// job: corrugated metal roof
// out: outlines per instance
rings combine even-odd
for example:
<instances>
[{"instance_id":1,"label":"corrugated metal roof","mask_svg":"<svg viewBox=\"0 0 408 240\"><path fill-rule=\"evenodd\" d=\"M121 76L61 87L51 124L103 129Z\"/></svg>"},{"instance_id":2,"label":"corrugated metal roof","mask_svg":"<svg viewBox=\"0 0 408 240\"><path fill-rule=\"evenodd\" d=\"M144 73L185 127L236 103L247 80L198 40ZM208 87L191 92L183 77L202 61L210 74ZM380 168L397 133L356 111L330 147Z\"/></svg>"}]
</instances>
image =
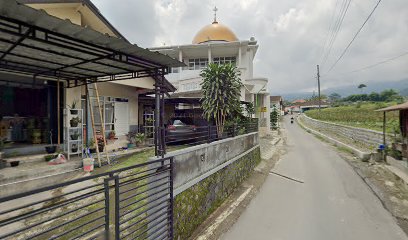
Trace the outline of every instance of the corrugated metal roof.
<instances>
[{"instance_id":1,"label":"corrugated metal roof","mask_svg":"<svg viewBox=\"0 0 408 240\"><path fill-rule=\"evenodd\" d=\"M48 15L44 10L37 10L19 3L14 0L0 0L0 61L1 67L9 69L18 70L23 68L27 71L35 73L49 71L59 71L63 69L64 77L74 79L82 77L95 77L108 76L161 68L186 66L184 64L168 56L133 45L124 40L106 35L92 29L82 27L72 23L68 20L64 20Z\"/></svg>"},{"instance_id":2,"label":"corrugated metal roof","mask_svg":"<svg viewBox=\"0 0 408 240\"><path fill-rule=\"evenodd\" d=\"M129 42L109 21L104 17L96 6L89 0L16 0L19 2L25 4L42 4L63 3L79 3L86 4L91 11L107 26L110 30L120 38L124 39L125 41Z\"/></svg>"},{"instance_id":3,"label":"corrugated metal roof","mask_svg":"<svg viewBox=\"0 0 408 240\"><path fill-rule=\"evenodd\" d=\"M392 111L407 110L408 108L408 102L406 102L401 104L400 104L384 108L376 110L377 111L384 111L382 112Z\"/></svg>"}]
</instances>

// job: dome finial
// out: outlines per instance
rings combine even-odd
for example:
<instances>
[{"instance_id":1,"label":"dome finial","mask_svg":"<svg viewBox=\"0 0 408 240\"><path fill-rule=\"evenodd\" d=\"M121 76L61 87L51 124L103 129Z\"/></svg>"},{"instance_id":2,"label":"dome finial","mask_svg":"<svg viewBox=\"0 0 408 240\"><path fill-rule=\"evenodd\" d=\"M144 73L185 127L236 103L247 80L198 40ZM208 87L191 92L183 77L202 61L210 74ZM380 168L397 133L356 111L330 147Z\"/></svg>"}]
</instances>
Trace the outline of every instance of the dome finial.
<instances>
[{"instance_id":1,"label":"dome finial","mask_svg":"<svg viewBox=\"0 0 408 240\"><path fill-rule=\"evenodd\" d=\"M215 6L213 10L214 12L214 19L213 23L218 23L216 17L218 16L216 14L218 10L219 9Z\"/></svg>"}]
</instances>

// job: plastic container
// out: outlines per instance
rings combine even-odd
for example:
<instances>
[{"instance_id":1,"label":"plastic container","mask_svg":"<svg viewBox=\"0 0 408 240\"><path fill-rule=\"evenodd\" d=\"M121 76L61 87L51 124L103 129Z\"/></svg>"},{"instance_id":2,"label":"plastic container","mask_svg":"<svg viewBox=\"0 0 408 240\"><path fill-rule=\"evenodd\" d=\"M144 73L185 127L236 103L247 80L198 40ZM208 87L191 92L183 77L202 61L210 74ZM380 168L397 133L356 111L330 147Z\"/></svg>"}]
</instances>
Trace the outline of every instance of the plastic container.
<instances>
[{"instance_id":1,"label":"plastic container","mask_svg":"<svg viewBox=\"0 0 408 240\"><path fill-rule=\"evenodd\" d=\"M84 171L88 172L92 172L94 169L94 159L92 158L84 158L83 161L83 167Z\"/></svg>"}]
</instances>

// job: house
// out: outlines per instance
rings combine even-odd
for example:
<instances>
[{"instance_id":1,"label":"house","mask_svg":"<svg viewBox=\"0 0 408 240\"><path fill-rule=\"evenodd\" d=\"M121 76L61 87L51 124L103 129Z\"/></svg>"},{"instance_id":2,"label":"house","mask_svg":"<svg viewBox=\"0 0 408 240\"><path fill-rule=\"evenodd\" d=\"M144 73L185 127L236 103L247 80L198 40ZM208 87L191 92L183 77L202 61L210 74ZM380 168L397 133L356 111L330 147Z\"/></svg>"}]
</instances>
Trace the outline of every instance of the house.
<instances>
[{"instance_id":1,"label":"house","mask_svg":"<svg viewBox=\"0 0 408 240\"><path fill-rule=\"evenodd\" d=\"M11 144L6 152L32 153L44 150L44 146L52 142L62 144L70 137L66 132L70 119L67 109L76 101L75 109L83 109L83 115L79 116L84 140L94 138L90 123L91 119L88 99L86 99L86 84L97 81L104 122L96 120L98 128L105 127L107 135L113 132L120 138L132 130L137 130L139 126L144 124L146 114L152 117L155 106L151 101L140 103L139 96L154 93L154 85L159 77L166 88L171 89L172 85L163 78L169 68L183 66L183 64L174 59L131 44L102 15L90 0L19 0L17 5L16 0L4 0L2 8L2 20L10 22L24 30L28 29L26 33L17 30L13 32L4 25L0 25L2 33L1 43L2 59L0 66L0 96L1 135ZM14 37L7 40L5 32Z\"/></svg>"},{"instance_id":2,"label":"house","mask_svg":"<svg viewBox=\"0 0 408 240\"><path fill-rule=\"evenodd\" d=\"M292 104L295 104L304 103L307 101L304 99L298 99L293 101L292 100Z\"/></svg>"},{"instance_id":3,"label":"house","mask_svg":"<svg viewBox=\"0 0 408 240\"><path fill-rule=\"evenodd\" d=\"M297 105L300 109L301 112L304 112L308 110L317 109L320 107L321 108L326 108L330 106L326 101L322 100L321 101L317 100L312 100L308 101L305 102L301 103L300 103Z\"/></svg>"},{"instance_id":4,"label":"house","mask_svg":"<svg viewBox=\"0 0 408 240\"><path fill-rule=\"evenodd\" d=\"M199 30L194 37L191 44L186 44L169 46L153 47L149 49L167 55L185 63L186 67L172 68L170 74L165 77L178 89L171 95L171 98L183 100L188 99L196 102L188 106L184 105L183 108L187 110L200 107L199 100L201 97L201 85L202 79L199 72L210 63L224 64L226 63L235 64L241 73L242 86L241 93L241 102L248 102L254 104L256 113L255 117L259 118L260 122L260 130L269 131L270 127L270 107L270 101L269 94L267 90L268 78L258 78L253 76L253 62L259 46L257 42L253 37L248 40L240 40L230 28L218 22L215 15L213 22Z\"/></svg>"}]
</instances>

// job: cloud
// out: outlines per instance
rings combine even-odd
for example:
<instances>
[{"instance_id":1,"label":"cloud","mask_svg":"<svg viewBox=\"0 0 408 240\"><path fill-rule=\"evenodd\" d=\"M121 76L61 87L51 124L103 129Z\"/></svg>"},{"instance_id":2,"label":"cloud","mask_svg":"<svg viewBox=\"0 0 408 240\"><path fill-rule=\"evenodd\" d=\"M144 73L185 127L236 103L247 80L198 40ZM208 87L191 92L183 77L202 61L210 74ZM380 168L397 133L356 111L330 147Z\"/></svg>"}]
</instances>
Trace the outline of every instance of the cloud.
<instances>
[{"instance_id":1,"label":"cloud","mask_svg":"<svg viewBox=\"0 0 408 240\"><path fill-rule=\"evenodd\" d=\"M254 71L256 76L269 77L269 90L274 94L308 90L316 88L316 65L320 63L322 71L322 88L334 87L346 85L356 85L361 82L392 81L403 79L408 75L408 56L373 68L351 74L344 73L384 60L408 51L405 40L408 33L408 6L404 0L383 1L344 57L330 73L326 72L336 60L375 5L376 1L368 0L352 1L339 33L326 62L322 62L322 52L337 0L288 0L282 1L272 0L210 0L206 1L188 0L122 0L118 1L104 0L93 1L103 14L132 42L145 47L191 43L194 36L202 27L212 22L214 4L220 10L216 13L220 22L230 27L240 39L248 39L253 36L258 40L259 47L255 60Z\"/></svg>"}]
</instances>

